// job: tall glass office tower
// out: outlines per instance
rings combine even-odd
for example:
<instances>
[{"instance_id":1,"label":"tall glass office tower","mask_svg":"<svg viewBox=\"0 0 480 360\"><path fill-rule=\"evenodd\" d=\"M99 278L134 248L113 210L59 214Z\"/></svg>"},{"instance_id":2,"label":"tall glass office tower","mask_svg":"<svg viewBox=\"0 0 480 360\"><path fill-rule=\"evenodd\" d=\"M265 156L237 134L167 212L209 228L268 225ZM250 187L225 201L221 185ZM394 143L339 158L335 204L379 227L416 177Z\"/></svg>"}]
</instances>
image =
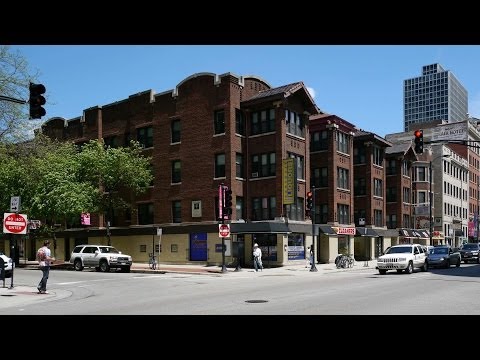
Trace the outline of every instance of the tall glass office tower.
<instances>
[{"instance_id":1,"label":"tall glass office tower","mask_svg":"<svg viewBox=\"0 0 480 360\"><path fill-rule=\"evenodd\" d=\"M419 127L419 123L441 120L448 123L466 120L468 116L468 94L466 90L449 70L445 71L441 65L437 64L422 66L422 76L404 80L404 132L411 131Z\"/></svg>"}]
</instances>

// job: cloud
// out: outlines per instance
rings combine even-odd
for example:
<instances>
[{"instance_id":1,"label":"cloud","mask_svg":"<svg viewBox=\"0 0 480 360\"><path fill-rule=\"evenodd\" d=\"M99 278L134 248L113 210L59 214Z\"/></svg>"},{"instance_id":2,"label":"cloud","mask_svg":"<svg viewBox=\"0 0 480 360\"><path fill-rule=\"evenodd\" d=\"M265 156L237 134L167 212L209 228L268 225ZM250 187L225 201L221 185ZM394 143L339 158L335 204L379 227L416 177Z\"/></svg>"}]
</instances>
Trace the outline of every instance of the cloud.
<instances>
[{"instance_id":1,"label":"cloud","mask_svg":"<svg viewBox=\"0 0 480 360\"><path fill-rule=\"evenodd\" d=\"M470 115L470 116L478 118L480 118L480 93L476 93L473 97L472 95L472 99L469 103L468 111Z\"/></svg>"},{"instance_id":2,"label":"cloud","mask_svg":"<svg viewBox=\"0 0 480 360\"><path fill-rule=\"evenodd\" d=\"M308 86L306 87L312 98L315 98L315 91L312 87L308 87ZM479 106L480 104L480 95L479 97Z\"/></svg>"}]
</instances>

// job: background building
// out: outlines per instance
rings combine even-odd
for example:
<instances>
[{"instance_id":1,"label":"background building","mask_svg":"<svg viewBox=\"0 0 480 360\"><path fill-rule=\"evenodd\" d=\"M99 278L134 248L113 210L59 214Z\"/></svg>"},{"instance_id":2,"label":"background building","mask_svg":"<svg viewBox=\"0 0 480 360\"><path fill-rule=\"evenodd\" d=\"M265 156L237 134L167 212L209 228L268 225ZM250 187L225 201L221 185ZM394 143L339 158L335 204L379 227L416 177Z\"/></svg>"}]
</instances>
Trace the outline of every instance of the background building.
<instances>
[{"instance_id":1,"label":"background building","mask_svg":"<svg viewBox=\"0 0 480 360\"><path fill-rule=\"evenodd\" d=\"M466 120L468 111L468 93L451 71L442 69L444 68L438 64L427 65L422 67L422 76L404 80L404 131L408 131L420 128L419 123L430 122L434 120L443 120L443 122L449 123Z\"/></svg>"}]
</instances>

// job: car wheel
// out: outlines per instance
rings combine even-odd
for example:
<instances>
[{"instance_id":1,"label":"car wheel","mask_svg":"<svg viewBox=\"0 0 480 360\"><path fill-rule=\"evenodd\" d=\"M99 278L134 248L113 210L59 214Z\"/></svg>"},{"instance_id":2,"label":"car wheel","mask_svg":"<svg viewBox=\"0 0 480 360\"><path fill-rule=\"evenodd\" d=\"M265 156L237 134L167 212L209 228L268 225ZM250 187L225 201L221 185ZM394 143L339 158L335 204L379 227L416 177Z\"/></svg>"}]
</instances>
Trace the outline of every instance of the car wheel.
<instances>
[{"instance_id":1,"label":"car wheel","mask_svg":"<svg viewBox=\"0 0 480 360\"><path fill-rule=\"evenodd\" d=\"M424 266L420 269L423 269L421 270L425 272L428 271L429 265L428 266L428 261L425 261Z\"/></svg>"},{"instance_id":2,"label":"car wheel","mask_svg":"<svg viewBox=\"0 0 480 360\"><path fill-rule=\"evenodd\" d=\"M456 267L460 267L461 262L460 259L458 259L456 265Z\"/></svg>"},{"instance_id":3,"label":"car wheel","mask_svg":"<svg viewBox=\"0 0 480 360\"><path fill-rule=\"evenodd\" d=\"M84 267L83 268L82 261L80 259L76 259L74 263L74 269L77 271L82 271Z\"/></svg>"},{"instance_id":4,"label":"car wheel","mask_svg":"<svg viewBox=\"0 0 480 360\"><path fill-rule=\"evenodd\" d=\"M110 268L106 260L102 260L99 267L100 267L100 271L103 272L107 272L111 269Z\"/></svg>"},{"instance_id":5,"label":"car wheel","mask_svg":"<svg viewBox=\"0 0 480 360\"><path fill-rule=\"evenodd\" d=\"M406 267L405 271L407 274L412 274L413 272L413 264L411 260L408 264L407 269Z\"/></svg>"}]
</instances>

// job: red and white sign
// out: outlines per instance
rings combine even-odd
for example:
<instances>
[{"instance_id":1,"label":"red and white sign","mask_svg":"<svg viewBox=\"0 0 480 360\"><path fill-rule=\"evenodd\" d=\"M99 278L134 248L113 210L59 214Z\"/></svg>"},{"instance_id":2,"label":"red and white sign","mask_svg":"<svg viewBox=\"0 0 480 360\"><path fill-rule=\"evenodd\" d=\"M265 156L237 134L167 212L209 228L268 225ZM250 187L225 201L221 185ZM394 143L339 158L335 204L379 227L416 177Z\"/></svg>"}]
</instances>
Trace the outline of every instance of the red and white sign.
<instances>
[{"instance_id":1,"label":"red and white sign","mask_svg":"<svg viewBox=\"0 0 480 360\"><path fill-rule=\"evenodd\" d=\"M5 233L22 234L26 234L27 230L27 224L28 222L27 215L23 214L9 213L4 213L3 228L3 232Z\"/></svg>"},{"instance_id":2,"label":"red and white sign","mask_svg":"<svg viewBox=\"0 0 480 360\"><path fill-rule=\"evenodd\" d=\"M350 235L355 235L356 231L356 228L348 227L339 227L337 233L337 234Z\"/></svg>"},{"instance_id":3,"label":"red and white sign","mask_svg":"<svg viewBox=\"0 0 480 360\"><path fill-rule=\"evenodd\" d=\"M230 224L219 224L219 237L230 237Z\"/></svg>"}]
</instances>

